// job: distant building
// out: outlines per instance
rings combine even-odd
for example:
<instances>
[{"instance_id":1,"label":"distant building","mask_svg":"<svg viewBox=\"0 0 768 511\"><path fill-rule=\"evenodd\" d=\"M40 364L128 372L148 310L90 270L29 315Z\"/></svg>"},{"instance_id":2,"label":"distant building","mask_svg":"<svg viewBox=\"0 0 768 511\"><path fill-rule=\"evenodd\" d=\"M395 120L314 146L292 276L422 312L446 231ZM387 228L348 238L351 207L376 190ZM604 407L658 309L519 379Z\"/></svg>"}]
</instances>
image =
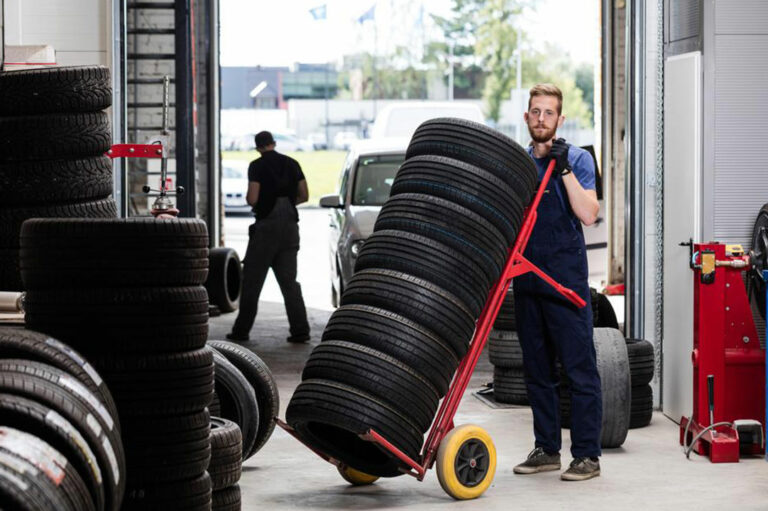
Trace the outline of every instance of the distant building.
<instances>
[{"instance_id":1,"label":"distant building","mask_svg":"<svg viewBox=\"0 0 768 511\"><path fill-rule=\"evenodd\" d=\"M289 67L221 67L221 93L222 109L286 109L286 101L292 99L322 99L335 97L338 90L338 74L331 64L299 64Z\"/></svg>"}]
</instances>

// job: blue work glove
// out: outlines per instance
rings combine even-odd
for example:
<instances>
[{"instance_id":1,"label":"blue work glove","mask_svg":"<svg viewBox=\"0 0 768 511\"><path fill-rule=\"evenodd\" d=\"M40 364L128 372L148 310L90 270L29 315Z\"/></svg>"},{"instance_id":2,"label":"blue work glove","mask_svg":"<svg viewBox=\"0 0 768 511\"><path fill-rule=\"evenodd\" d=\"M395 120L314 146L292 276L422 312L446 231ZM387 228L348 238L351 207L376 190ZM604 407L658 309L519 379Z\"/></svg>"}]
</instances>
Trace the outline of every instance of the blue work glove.
<instances>
[{"instance_id":1,"label":"blue work glove","mask_svg":"<svg viewBox=\"0 0 768 511\"><path fill-rule=\"evenodd\" d=\"M566 175L572 171L572 168L568 160L568 153L570 146L563 138L559 138L554 141L550 150L549 155L556 162L554 172L561 175Z\"/></svg>"}]
</instances>

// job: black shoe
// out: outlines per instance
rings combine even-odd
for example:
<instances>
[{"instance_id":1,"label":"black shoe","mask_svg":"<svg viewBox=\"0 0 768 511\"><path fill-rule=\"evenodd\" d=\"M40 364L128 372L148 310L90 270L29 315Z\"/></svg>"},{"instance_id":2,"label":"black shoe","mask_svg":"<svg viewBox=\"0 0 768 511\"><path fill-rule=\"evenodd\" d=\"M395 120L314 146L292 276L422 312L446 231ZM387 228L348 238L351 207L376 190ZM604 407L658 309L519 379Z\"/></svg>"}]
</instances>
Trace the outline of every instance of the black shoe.
<instances>
[{"instance_id":1,"label":"black shoe","mask_svg":"<svg viewBox=\"0 0 768 511\"><path fill-rule=\"evenodd\" d=\"M561 466L560 453L548 454L542 447L537 447L529 453L526 461L514 467L513 471L517 474L531 474L546 471L560 470Z\"/></svg>"},{"instance_id":2,"label":"black shoe","mask_svg":"<svg viewBox=\"0 0 768 511\"><path fill-rule=\"evenodd\" d=\"M230 341L239 342L249 342L250 340L249 336L247 334L243 335L232 332L225 335L226 339Z\"/></svg>"},{"instance_id":3,"label":"black shoe","mask_svg":"<svg viewBox=\"0 0 768 511\"><path fill-rule=\"evenodd\" d=\"M600 467L598 458L581 457L573 460L568 468L561 476L561 480L572 481L578 481L590 479L600 475Z\"/></svg>"},{"instance_id":4,"label":"black shoe","mask_svg":"<svg viewBox=\"0 0 768 511\"><path fill-rule=\"evenodd\" d=\"M286 338L286 341L290 343L304 343L310 340L310 336L307 332L306 334L302 334L292 335Z\"/></svg>"}]
</instances>

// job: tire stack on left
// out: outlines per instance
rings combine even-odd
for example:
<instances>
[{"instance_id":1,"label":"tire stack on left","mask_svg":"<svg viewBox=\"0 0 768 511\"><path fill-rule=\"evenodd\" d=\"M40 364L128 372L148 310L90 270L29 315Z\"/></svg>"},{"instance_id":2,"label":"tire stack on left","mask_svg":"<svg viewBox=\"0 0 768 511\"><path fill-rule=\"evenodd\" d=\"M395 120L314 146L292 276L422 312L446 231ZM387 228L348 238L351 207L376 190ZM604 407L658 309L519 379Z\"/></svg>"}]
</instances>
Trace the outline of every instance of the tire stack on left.
<instances>
[{"instance_id":1,"label":"tire stack on left","mask_svg":"<svg viewBox=\"0 0 768 511\"><path fill-rule=\"evenodd\" d=\"M78 349L100 372L116 400L127 458L126 491L122 509L211 509L211 482L206 470L210 457L210 417L207 408L213 395L213 352L205 346L208 330L208 300L205 288L208 260L208 236L205 222L192 219L157 220L151 217L122 219L31 219L23 224L21 236L21 272L27 290L26 319L27 327L56 337Z\"/></svg>"},{"instance_id":2,"label":"tire stack on left","mask_svg":"<svg viewBox=\"0 0 768 511\"><path fill-rule=\"evenodd\" d=\"M19 230L24 220L37 217L115 217L117 212L115 202L109 198L113 188L112 161L105 155L112 145L109 116L103 110L111 106L112 94L109 69L99 66L80 67L54 67L46 69L0 72L0 290L17 291L23 290L18 267Z\"/></svg>"}]
</instances>

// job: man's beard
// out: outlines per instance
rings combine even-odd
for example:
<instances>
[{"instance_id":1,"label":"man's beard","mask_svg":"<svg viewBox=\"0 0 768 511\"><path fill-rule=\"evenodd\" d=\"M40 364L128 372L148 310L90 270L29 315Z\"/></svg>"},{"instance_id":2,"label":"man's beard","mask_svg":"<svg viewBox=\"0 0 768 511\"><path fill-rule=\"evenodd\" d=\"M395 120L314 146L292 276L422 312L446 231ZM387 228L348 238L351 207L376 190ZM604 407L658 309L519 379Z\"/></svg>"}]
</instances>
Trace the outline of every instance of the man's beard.
<instances>
[{"instance_id":1,"label":"man's beard","mask_svg":"<svg viewBox=\"0 0 768 511\"><path fill-rule=\"evenodd\" d=\"M543 130L545 131L536 132L534 128L539 128L539 126L535 127L531 127L529 124L529 132L532 139L535 143L545 143L553 139L556 132L556 128L548 129Z\"/></svg>"}]
</instances>

